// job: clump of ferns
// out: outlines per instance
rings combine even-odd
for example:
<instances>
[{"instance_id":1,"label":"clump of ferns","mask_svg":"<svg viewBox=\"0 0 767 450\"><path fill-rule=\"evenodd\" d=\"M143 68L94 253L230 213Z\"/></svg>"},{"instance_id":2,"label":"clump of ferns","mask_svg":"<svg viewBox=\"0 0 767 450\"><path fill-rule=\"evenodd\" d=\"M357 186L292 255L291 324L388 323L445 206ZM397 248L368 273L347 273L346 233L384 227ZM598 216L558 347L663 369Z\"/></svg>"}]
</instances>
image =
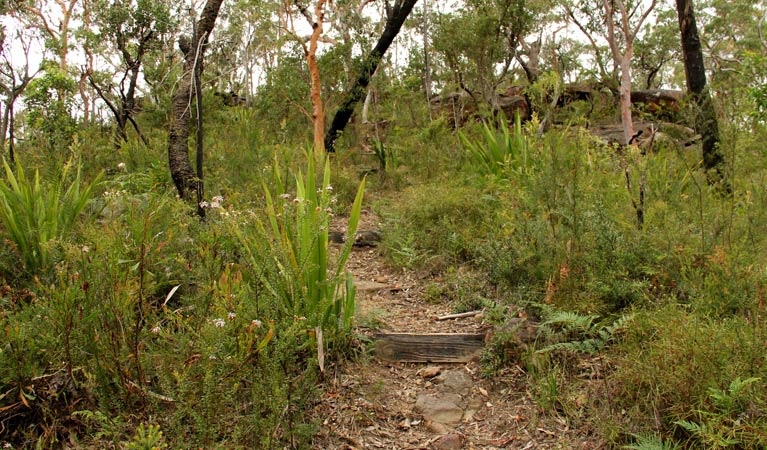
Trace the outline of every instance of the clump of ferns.
<instances>
[{"instance_id":1,"label":"clump of ferns","mask_svg":"<svg viewBox=\"0 0 767 450\"><path fill-rule=\"evenodd\" d=\"M634 314L627 314L616 318L601 318L596 315L586 315L575 312L552 310L544 311L545 320L540 324L539 329L542 336L546 336L549 341L557 341L537 351L537 353L548 353L556 351L560 351L593 355L599 352L618 341L622 331L626 330L634 318Z\"/></svg>"}]
</instances>

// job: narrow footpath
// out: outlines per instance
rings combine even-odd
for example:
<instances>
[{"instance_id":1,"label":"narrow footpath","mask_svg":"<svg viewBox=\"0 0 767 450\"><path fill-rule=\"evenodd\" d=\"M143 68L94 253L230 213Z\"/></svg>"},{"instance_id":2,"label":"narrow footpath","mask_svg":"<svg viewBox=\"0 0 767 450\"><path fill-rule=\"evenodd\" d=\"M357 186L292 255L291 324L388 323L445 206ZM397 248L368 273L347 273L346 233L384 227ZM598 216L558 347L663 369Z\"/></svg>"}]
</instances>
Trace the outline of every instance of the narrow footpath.
<instances>
[{"instance_id":1,"label":"narrow footpath","mask_svg":"<svg viewBox=\"0 0 767 450\"><path fill-rule=\"evenodd\" d=\"M321 421L320 431L315 440L315 449L359 449L594 449L599 448L592 438L570 429L564 419L541 411L536 405L527 386L527 377L522 368L513 366L489 377L483 377L478 356L468 363L408 363L384 361L372 355L331 369L326 375L324 397L313 412ZM451 313L449 305L428 303L423 300L423 288L432 282L440 282L430 276L396 269L387 265L374 246L355 248L347 267L353 274L358 287L356 323L360 334L370 336L377 333L483 333L489 329L480 315L447 320L436 319ZM378 218L369 211L363 211L359 231L379 230Z\"/></svg>"}]
</instances>

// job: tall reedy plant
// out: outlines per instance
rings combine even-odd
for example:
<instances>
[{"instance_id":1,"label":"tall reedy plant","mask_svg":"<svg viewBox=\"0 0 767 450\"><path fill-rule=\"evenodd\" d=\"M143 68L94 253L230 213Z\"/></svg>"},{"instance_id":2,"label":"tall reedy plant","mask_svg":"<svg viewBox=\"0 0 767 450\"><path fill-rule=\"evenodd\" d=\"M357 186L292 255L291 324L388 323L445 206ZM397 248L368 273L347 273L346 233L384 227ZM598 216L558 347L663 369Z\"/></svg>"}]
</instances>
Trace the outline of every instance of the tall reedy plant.
<instances>
[{"instance_id":1,"label":"tall reedy plant","mask_svg":"<svg viewBox=\"0 0 767 450\"><path fill-rule=\"evenodd\" d=\"M33 179L28 179L21 164L17 161L15 167L15 173L7 161L3 160L6 180L0 180L0 218L10 239L18 249L25 269L32 274L37 274L50 267L50 245L52 241L60 239L72 228L76 220L87 204L95 187L100 181L101 173L89 185L82 182L81 165L72 158L63 167L56 182L42 183L37 170Z\"/></svg>"},{"instance_id":2,"label":"tall reedy plant","mask_svg":"<svg viewBox=\"0 0 767 450\"><path fill-rule=\"evenodd\" d=\"M509 172L515 172L519 174L524 174L528 168L530 162L529 157L530 150L527 138L523 130L520 116L516 113L512 133L510 131L505 117L502 113L495 127L491 128L487 122L483 123L480 139L471 139L462 132L458 133L459 139L467 151L471 162L479 171L497 176L508 176Z\"/></svg>"},{"instance_id":3,"label":"tall reedy plant","mask_svg":"<svg viewBox=\"0 0 767 450\"><path fill-rule=\"evenodd\" d=\"M255 267L271 266L273 271L260 271L258 276L261 284L278 300L282 314L288 317L302 317L307 319L307 328L316 328L333 333L342 333L350 331L355 305L355 290L351 275L345 270L359 221L365 184L364 178L357 191L348 222L347 231L348 239L334 259L329 258L329 225L334 199L330 182L331 173L329 160L325 159L321 184L317 187L314 157L309 153L306 175L299 171L295 178L296 193L294 197L287 193L275 163L275 192L264 186L267 221L256 221L256 236L240 228L236 230L246 250L251 263ZM258 245L259 235L265 245Z\"/></svg>"}]
</instances>

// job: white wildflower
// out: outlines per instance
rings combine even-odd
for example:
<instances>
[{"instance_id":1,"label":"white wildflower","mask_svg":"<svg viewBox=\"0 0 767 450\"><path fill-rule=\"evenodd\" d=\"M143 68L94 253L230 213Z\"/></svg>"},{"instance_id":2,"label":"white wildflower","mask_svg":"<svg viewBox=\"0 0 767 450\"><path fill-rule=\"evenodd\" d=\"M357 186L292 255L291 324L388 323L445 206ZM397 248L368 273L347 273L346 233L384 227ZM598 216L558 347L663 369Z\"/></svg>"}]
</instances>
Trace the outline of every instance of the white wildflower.
<instances>
[{"instance_id":1,"label":"white wildflower","mask_svg":"<svg viewBox=\"0 0 767 450\"><path fill-rule=\"evenodd\" d=\"M216 318L218 319L214 319L213 322L214 326L220 328L225 326L225 320L220 318Z\"/></svg>"},{"instance_id":2,"label":"white wildflower","mask_svg":"<svg viewBox=\"0 0 767 450\"><path fill-rule=\"evenodd\" d=\"M221 203L224 201L224 197L220 195L219 195L212 197L212 201L214 202Z\"/></svg>"},{"instance_id":3,"label":"white wildflower","mask_svg":"<svg viewBox=\"0 0 767 450\"><path fill-rule=\"evenodd\" d=\"M199 204L200 207L203 208L207 208L211 205L206 201L201 201Z\"/></svg>"},{"instance_id":4,"label":"white wildflower","mask_svg":"<svg viewBox=\"0 0 767 450\"><path fill-rule=\"evenodd\" d=\"M262 322L261 321L257 319L253 319L251 323L251 325L255 327L255 328L259 328L262 326Z\"/></svg>"},{"instance_id":5,"label":"white wildflower","mask_svg":"<svg viewBox=\"0 0 767 450\"><path fill-rule=\"evenodd\" d=\"M210 204L210 208L215 209L220 208L221 206L220 202L213 200L212 200Z\"/></svg>"},{"instance_id":6,"label":"white wildflower","mask_svg":"<svg viewBox=\"0 0 767 450\"><path fill-rule=\"evenodd\" d=\"M219 359L214 355L210 355L208 359L212 361L215 360Z\"/></svg>"},{"instance_id":7,"label":"white wildflower","mask_svg":"<svg viewBox=\"0 0 767 450\"><path fill-rule=\"evenodd\" d=\"M125 170L126 168L126 164L123 162L121 162L117 164L117 168L121 170Z\"/></svg>"},{"instance_id":8,"label":"white wildflower","mask_svg":"<svg viewBox=\"0 0 767 450\"><path fill-rule=\"evenodd\" d=\"M159 334L161 330L162 329L158 326L156 326L151 329L151 332L155 334Z\"/></svg>"},{"instance_id":9,"label":"white wildflower","mask_svg":"<svg viewBox=\"0 0 767 450\"><path fill-rule=\"evenodd\" d=\"M81 250L83 254L84 253L88 253L90 250L91 249L87 246L83 246Z\"/></svg>"},{"instance_id":10,"label":"white wildflower","mask_svg":"<svg viewBox=\"0 0 767 450\"><path fill-rule=\"evenodd\" d=\"M332 192L333 191L333 187L330 185L329 185L325 188L328 192Z\"/></svg>"},{"instance_id":11,"label":"white wildflower","mask_svg":"<svg viewBox=\"0 0 767 450\"><path fill-rule=\"evenodd\" d=\"M287 193L285 193L278 196L282 199L287 200L291 199L291 195Z\"/></svg>"},{"instance_id":12,"label":"white wildflower","mask_svg":"<svg viewBox=\"0 0 767 450\"><path fill-rule=\"evenodd\" d=\"M227 316L229 320L234 320L236 317L237 316L236 313L232 312L229 312Z\"/></svg>"}]
</instances>

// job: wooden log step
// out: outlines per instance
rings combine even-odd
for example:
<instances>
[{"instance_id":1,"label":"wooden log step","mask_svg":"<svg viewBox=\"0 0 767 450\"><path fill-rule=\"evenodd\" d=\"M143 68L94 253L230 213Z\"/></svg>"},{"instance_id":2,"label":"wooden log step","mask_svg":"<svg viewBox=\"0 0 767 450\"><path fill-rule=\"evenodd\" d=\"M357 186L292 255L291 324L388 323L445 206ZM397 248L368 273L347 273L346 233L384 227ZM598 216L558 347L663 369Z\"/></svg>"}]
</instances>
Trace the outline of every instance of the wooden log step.
<instances>
[{"instance_id":1,"label":"wooden log step","mask_svg":"<svg viewBox=\"0 0 767 450\"><path fill-rule=\"evenodd\" d=\"M381 360L392 362L405 362L464 363L478 357L485 345L485 334L452 333L419 334L405 333L378 333L373 336L374 341L374 355Z\"/></svg>"}]
</instances>

